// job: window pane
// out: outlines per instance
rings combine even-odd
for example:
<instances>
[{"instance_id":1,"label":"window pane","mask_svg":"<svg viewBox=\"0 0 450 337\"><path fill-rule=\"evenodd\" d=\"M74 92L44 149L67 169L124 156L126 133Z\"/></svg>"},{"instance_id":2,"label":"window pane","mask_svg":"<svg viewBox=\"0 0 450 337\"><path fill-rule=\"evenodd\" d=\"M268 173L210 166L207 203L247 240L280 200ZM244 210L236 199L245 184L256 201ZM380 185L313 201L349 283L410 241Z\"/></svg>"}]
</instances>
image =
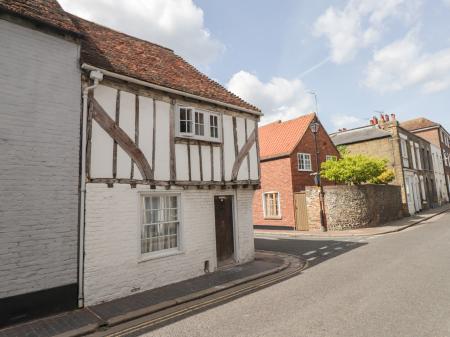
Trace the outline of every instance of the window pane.
<instances>
[{"instance_id":1,"label":"window pane","mask_svg":"<svg viewBox=\"0 0 450 337\"><path fill-rule=\"evenodd\" d=\"M175 248L178 246L178 201L177 196L154 196L150 197L144 197L143 221L141 239L141 249L142 253L152 252L166 249Z\"/></svg>"}]
</instances>

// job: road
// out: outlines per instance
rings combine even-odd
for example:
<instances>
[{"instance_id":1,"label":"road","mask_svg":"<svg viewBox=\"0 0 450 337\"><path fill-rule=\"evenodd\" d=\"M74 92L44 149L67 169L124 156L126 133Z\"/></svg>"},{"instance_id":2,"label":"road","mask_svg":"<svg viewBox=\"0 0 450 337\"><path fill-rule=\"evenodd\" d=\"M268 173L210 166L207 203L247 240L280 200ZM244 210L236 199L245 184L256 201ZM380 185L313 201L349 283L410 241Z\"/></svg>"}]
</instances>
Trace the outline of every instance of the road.
<instances>
[{"instance_id":1,"label":"road","mask_svg":"<svg viewBox=\"0 0 450 337\"><path fill-rule=\"evenodd\" d=\"M274 238L268 239L256 238L257 249L278 250L299 255L309 260L309 267L297 276L267 288L165 326L143 335L148 337L241 336L318 336L422 337L450 337L450 213L445 213L402 232L380 236L343 238L331 240L309 238L281 239Z\"/></svg>"}]
</instances>

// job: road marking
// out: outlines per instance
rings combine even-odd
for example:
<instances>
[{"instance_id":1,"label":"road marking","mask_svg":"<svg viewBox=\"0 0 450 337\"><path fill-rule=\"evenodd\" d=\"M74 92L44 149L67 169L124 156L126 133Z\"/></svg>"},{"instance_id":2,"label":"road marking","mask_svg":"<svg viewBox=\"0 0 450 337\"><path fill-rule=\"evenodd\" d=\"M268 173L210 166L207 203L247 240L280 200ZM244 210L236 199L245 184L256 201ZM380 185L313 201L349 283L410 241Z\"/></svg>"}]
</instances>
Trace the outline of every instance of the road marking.
<instances>
[{"instance_id":1,"label":"road marking","mask_svg":"<svg viewBox=\"0 0 450 337\"><path fill-rule=\"evenodd\" d=\"M343 248L339 246L340 247L335 247L334 250L339 250L343 249Z\"/></svg>"},{"instance_id":2,"label":"road marking","mask_svg":"<svg viewBox=\"0 0 450 337\"><path fill-rule=\"evenodd\" d=\"M326 251L323 253L321 254L324 256L328 255L331 253Z\"/></svg>"},{"instance_id":3,"label":"road marking","mask_svg":"<svg viewBox=\"0 0 450 337\"><path fill-rule=\"evenodd\" d=\"M301 255L305 256L308 256L313 254L317 252L316 250L312 250L314 251L309 251Z\"/></svg>"},{"instance_id":4,"label":"road marking","mask_svg":"<svg viewBox=\"0 0 450 337\"><path fill-rule=\"evenodd\" d=\"M328 248L328 246L324 246L318 249L322 250Z\"/></svg>"},{"instance_id":5,"label":"road marking","mask_svg":"<svg viewBox=\"0 0 450 337\"><path fill-rule=\"evenodd\" d=\"M318 257L311 257L306 260L308 261L312 261L316 259Z\"/></svg>"}]
</instances>

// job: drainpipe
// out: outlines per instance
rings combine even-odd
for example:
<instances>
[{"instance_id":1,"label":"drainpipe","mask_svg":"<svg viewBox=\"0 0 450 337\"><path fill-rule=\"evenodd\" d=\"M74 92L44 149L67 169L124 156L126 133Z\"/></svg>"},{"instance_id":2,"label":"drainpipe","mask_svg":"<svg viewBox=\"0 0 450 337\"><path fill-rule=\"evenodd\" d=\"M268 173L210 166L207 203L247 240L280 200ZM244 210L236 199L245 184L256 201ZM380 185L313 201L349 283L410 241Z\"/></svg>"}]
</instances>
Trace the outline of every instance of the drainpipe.
<instances>
[{"instance_id":1,"label":"drainpipe","mask_svg":"<svg viewBox=\"0 0 450 337\"><path fill-rule=\"evenodd\" d=\"M86 167L86 163L87 125L88 103L88 97L89 91L94 89L98 86L99 82L103 80L103 74L99 71L91 71L90 77L95 83L91 86L85 87L83 91L82 125L81 142L81 161L80 184L80 205L79 228L79 247L78 286L78 305L80 308L84 306L84 250L85 228L85 211L86 189L86 181L85 177Z\"/></svg>"}]
</instances>

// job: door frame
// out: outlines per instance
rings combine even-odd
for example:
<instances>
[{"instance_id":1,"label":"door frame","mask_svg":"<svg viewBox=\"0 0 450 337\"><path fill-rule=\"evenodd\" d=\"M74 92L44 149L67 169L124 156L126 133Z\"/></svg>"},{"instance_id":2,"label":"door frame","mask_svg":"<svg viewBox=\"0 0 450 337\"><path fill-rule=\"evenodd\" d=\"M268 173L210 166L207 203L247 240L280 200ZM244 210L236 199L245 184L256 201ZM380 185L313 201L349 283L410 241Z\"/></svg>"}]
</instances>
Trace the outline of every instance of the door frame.
<instances>
[{"instance_id":1,"label":"door frame","mask_svg":"<svg viewBox=\"0 0 450 337\"><path fill-rule=\"evenodd\" d=\"M233 253L232 257L235 263L239 263L238 257L238 253L239 245L238 243L239 237L237 229L237 193L224 193L218 193L213 195L213 209L214 237L214 241L215 245L214 246L216 249L214 250L215 254L216 269L219 268L218 263L219 263L217 253L216 228L215 223L215 208L214 201L215 197L225 196L226 197L231 197L232 216L233 222L232 226L233 232Z\"/></svg>"}]
</instances>

